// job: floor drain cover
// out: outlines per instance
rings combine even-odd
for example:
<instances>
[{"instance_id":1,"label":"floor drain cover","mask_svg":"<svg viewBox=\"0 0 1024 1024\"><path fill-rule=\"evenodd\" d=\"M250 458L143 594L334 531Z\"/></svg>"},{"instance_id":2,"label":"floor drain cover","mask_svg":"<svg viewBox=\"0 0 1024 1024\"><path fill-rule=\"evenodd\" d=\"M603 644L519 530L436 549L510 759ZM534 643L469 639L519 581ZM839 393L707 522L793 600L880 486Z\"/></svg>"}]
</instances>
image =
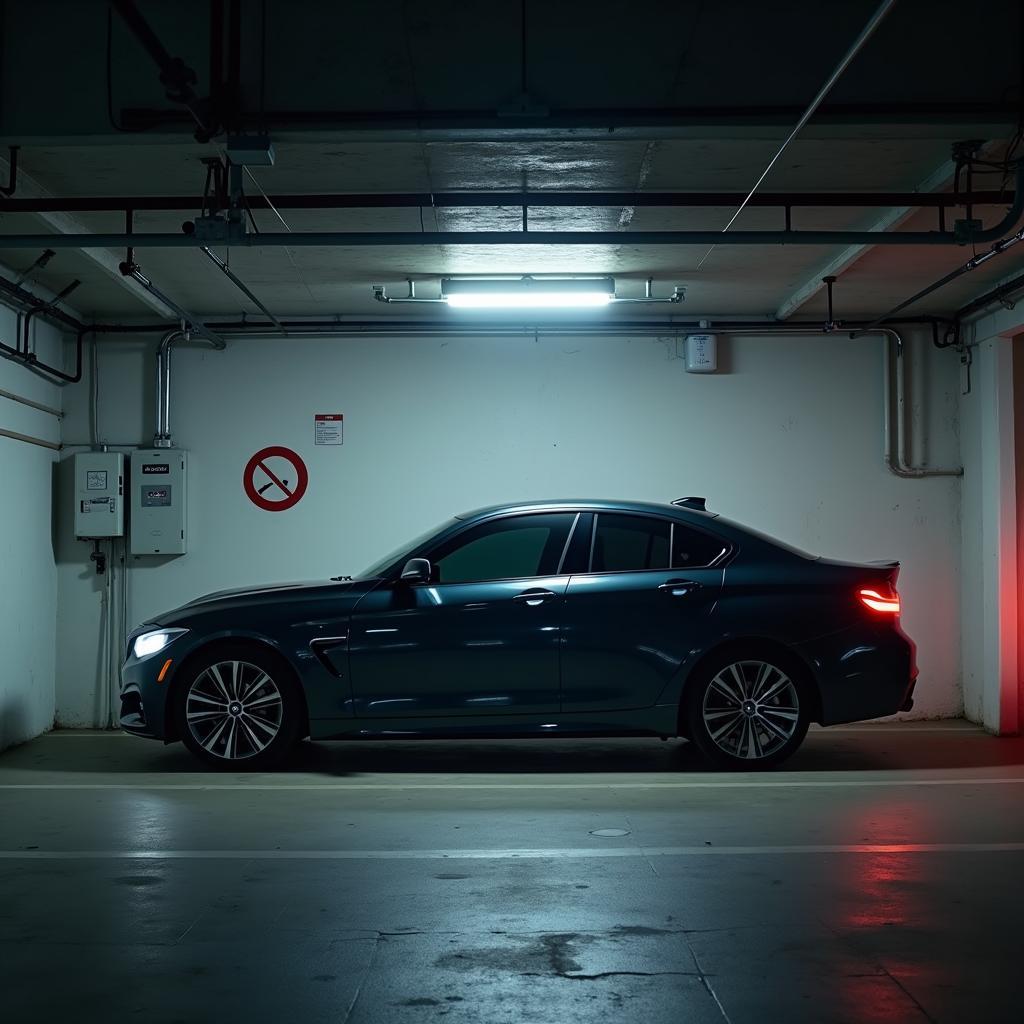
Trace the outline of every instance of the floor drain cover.
<instances>
[{"instance_id":1,"label":"floor drain cover","mask_svg":"<svg viewBox=\"0 0 1024 1024\"><path fill-rule=\"evenodd\" d=\"M630 834L629 830L613 828L603 828L605 829L591 830L589 834L599 837L607 838L620 837L626 836Z\"/></svg>"}]
</instances>

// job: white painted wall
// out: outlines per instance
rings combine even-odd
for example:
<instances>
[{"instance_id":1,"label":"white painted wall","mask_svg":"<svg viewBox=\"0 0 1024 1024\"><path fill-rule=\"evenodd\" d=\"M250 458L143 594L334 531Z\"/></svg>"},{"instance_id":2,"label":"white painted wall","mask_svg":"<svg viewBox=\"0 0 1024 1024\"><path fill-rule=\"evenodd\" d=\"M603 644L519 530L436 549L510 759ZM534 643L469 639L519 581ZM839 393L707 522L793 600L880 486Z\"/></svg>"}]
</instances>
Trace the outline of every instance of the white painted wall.
<instances>
[{"instance_id":1,"label":"white painted wall","mask_svg":"<svg viewBox=\"0 0 1024 1024\"><path fill-rule=\"evenodd\" d=\"M51 523L53 481L57 452L0 436L0 476L3 498L0 502L0 749L28 739L52 727L54 717L55 634L57 607L57 579ZM56 442L60 441L60 421L55 417L0 396L0 428ZM0 358L0 389L60 409L62 390L14 362ZM39 357L52 365L63 365L59 333L42 323L32 326ZM16 316L0 305L0 341L14 345Z\"/></svg>"},{"instance_id":2,"label":"white painted wall","mask_svg":"<svg viewBox=\"0 0 1024 1024\"><path fill-rule=\"evenodd\" d=\"M719 375L686 375L672 339L522 338L237 340L224 352L186 348L175 354L172 424L176 443L190 451L190 552L176 559L132 559L128 617L133 624L197 595L224 587L355 572L392 547L457 511L488 503L535 497L618 496L662 500L693 493L708 495L711 507L810 550L848 559L901 558L906 628L918 642L921 679L913 718L961 713L959 626L959 483L954 479L902 480L883 465L882 341L839 337L735 337L724 341ZM95 680L103 594L84 567L87 548L70 538L70 506L64 501L58 527L61 586L57 705L60 723L91 725L100 705ZM101 343L100 433L108 442L149 443L152 433L152 338ZM956 357L914 341L915 383L927 385L928 399L914 413L932 465L958 463ZM303 501L287 514L259 511L242 494L242 469L255 450L272 443L294 447L309 463L310 487ZM345 413L344 447L313 447L313 415L318 412ZM67 436L88 439L87 384L69 394Z\"/></svg>"}]
</instances>

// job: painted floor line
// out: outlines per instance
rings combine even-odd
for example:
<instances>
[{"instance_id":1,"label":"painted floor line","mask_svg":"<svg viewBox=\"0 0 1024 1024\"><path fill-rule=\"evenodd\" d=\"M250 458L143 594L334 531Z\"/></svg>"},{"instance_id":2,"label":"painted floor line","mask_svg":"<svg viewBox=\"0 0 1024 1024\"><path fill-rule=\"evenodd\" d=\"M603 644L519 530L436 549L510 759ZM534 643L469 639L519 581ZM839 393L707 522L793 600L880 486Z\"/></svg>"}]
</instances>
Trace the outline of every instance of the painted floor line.
<instances>
[{"instance_id":1,"label":"painted floor line","mask_svg":"<svg viewBox=\"0 0 1024 1024\"><path fill-rule=\"evenodd\" d=\"M833 726L812 728L808 734L810 738L825 737L830 735L851 733L866 734L886 734L906 736L921 733L951 732L984 737L991 736L983 728L972 723L943 726L919 726L912 722L857 726ZM106 731L83 731L56 730L38 735L35 740L54 738L65 739L119 739L134 738L128 733L116 730ZM415 742L414 740L402 741L381 740L380 742ZM346 742L343 740L325 740L313 742ZM482 742L478 740L468 740L463 742ZM359 740L362 743L373 741Z\"/></svg>"},{"instance_id":2,"label":"painted floor line","mask_svg":"<svg viewBox=\"0 0 1024 1024\"><path fill-rule=\"evenodd\" d=\"M341 850L82 850L73 851L9 850L0 851L0 860L356 860L436 860L593 859L706 856L745 856L829 854L888 855L1005 853L1024 853L1024 842L1003 843L832 844L757 846L704 846L507 849Z\"/></svg>"},{"instance_id":3,"label":"painted floor line","mask_svg":"<svg viewBox=\"0 0 1024 1024\"><path fill-rule=\"evenodd\" d=\"M283 792L301 791L354 792L497 790L639 790L738 789L870 788L1014 785L1024 785L1024 776L1016 777L938 779L810 780L745 781L733 779L711 782L650 782L554 783L349 783L257 784L240 782L234 783L152 783L142 780L130 783L0 783L0 791L37 791L108 790L265 792L279 790Z\"/></svg>"},{"instance_id":4,"label":"painted floor line","mask_svg":"<svg viewBox=\"0 0 1024 1024\"><path fill-rule=\"evenodd\" d=\"M991 735L982 728L972 723L955 726L916 726L912 723L896 723L890 725L868 726L829 726L811 730L808 735L814 737L825 737L839 733L870 733L906 736L919 733L950 732L987 737Z\"/></svg>"}]
</instances>

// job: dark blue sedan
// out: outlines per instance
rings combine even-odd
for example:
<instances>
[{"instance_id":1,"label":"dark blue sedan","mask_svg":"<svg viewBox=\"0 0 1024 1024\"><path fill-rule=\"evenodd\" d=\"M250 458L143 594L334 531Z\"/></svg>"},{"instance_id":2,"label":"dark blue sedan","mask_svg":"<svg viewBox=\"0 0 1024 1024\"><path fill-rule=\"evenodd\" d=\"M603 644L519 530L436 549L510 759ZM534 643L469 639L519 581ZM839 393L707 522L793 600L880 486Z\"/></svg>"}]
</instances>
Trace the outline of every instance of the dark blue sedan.
<instances>
[{"instance_id":1,"label":"dark blue sedan","mask_svg":"<svg viewBox=\"0 0 1024 1024\"><path fill-rule=\"evenodd\" d=\"M796 750L812 721L827 725L887 715L910 708L917 673L914 645L899 626L898 562L857 564L814 557L706 511L703 498L687 498L665 505L624 501L546 501L486 508L453 519L351 578L218 592L157 617L133 631L123 669L120 722L125 731L170 742L178 739L213 766L266 768L303 738L627 736L687 737L717 766L752 770L774 766Z\"/></svg>"}]
</instances>

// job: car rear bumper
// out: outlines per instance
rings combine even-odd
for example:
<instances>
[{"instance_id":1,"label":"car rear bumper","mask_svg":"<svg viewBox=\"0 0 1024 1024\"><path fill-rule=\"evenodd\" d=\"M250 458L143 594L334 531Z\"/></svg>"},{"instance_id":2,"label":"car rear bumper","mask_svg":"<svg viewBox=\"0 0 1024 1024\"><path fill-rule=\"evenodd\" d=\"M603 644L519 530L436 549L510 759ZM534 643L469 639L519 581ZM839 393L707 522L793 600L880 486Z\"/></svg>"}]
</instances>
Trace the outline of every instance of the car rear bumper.
<instances>
[{"instance_id":1,"label":"car rear bumper","mask_svg":"<svg viewBox=\"0 0 1024 1024\"><path fill-rule=\"evenodd\" d=\"M915 643L895 624L865 624L800 645L795 648L813 668L819 687L821 708L820 721L823 726L883 717L911 709L918 674Z\"/></svg>"}]
</instances>

